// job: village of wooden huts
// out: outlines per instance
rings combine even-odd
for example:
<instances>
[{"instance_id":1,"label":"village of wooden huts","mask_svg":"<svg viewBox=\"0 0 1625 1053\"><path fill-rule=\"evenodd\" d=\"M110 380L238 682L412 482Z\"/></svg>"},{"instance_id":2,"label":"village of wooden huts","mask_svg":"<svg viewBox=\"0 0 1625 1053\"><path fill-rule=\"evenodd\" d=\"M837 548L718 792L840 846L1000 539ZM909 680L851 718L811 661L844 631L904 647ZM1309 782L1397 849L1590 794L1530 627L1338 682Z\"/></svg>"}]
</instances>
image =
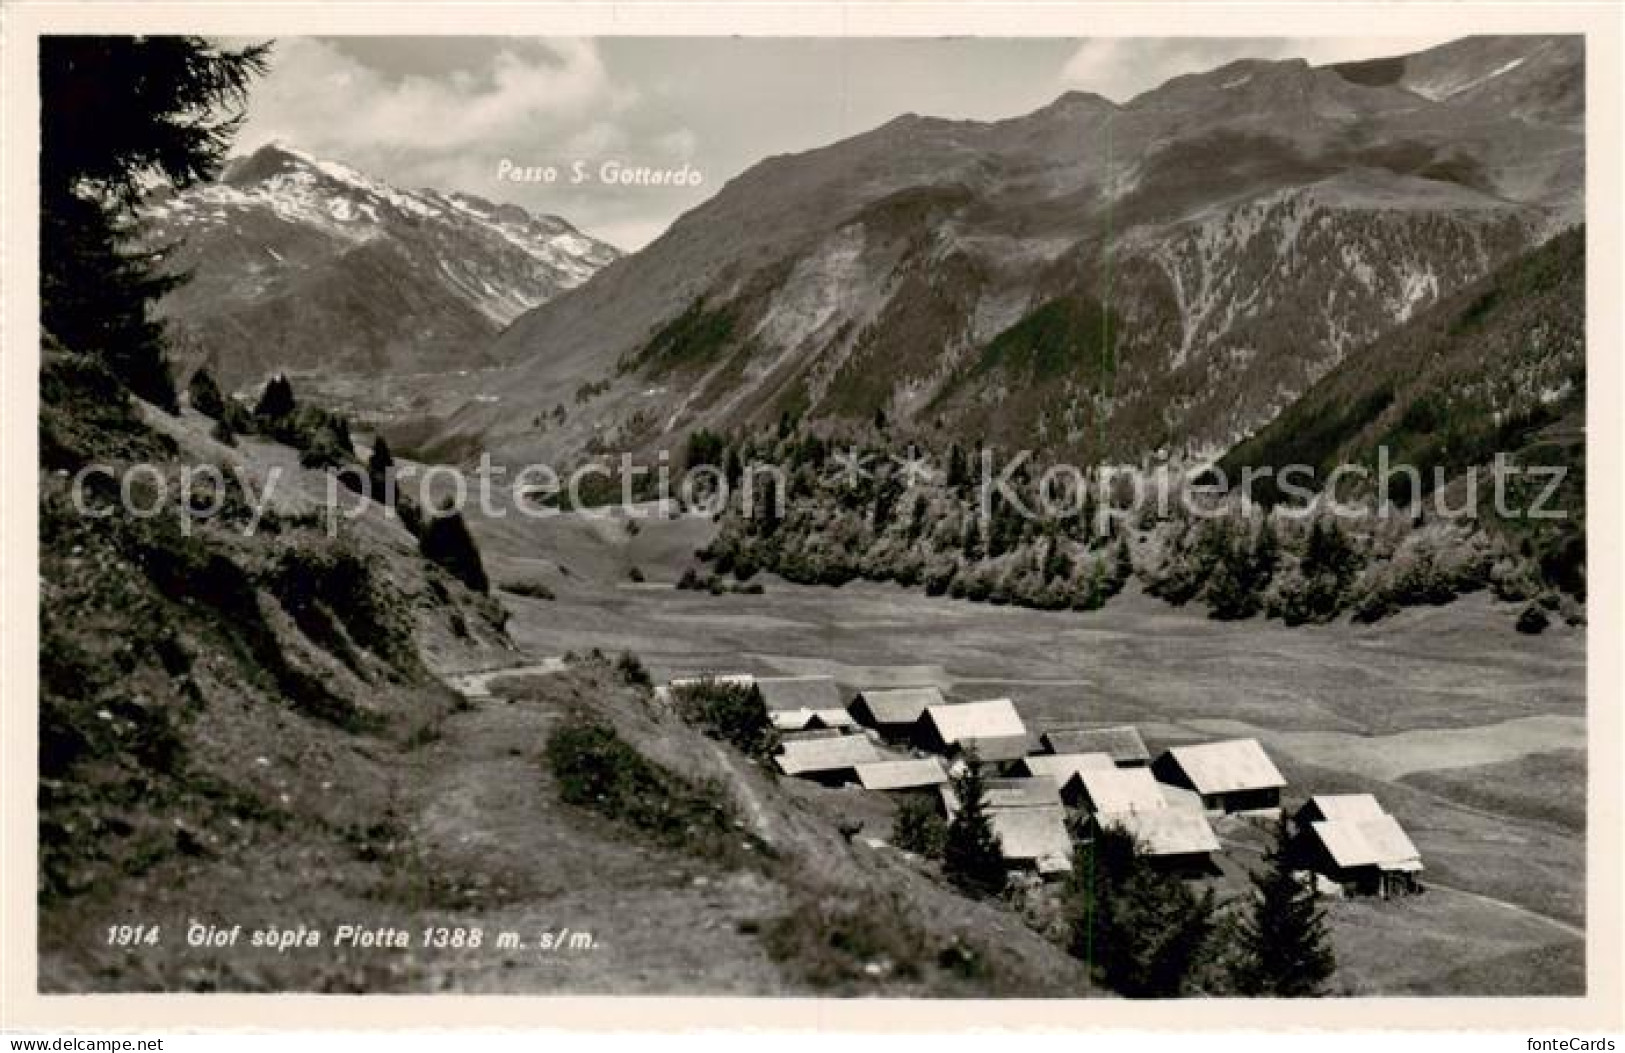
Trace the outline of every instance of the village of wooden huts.
<instances>
[{"instance_id":1,"label":"village of wooden huts","mask_svg":"<svg viewBox=\"0 0 1625 1053\"><path fill-rule=\"evenodd\" d=\"M1010 867L1053 878L1071 871L1074 843L1113 826L1132 834L1141 853L1158 868L1190 876L1214 873L1223 846L1214 824L1232 816L1279 818L1287 782L1258 740L1247 738L1171 746L1154 756L1135 726L1059 724L1034 735L1011 698L951 701L934 685L864 688L845 703L835 679L825 676L758 677L730 674L707 678L715 682L755 684L781 741L774 763L783 775L864 792L930 794L950 821L960 808L952 781L972 749L985 767L985 808ZM1293 859L1324 894L1391 895L1420 890L1421 855L1398 822L1369 794L1312 795L1291 817ZM706 678L673 679L661 694Z\"/></svg>"}]
</instances>

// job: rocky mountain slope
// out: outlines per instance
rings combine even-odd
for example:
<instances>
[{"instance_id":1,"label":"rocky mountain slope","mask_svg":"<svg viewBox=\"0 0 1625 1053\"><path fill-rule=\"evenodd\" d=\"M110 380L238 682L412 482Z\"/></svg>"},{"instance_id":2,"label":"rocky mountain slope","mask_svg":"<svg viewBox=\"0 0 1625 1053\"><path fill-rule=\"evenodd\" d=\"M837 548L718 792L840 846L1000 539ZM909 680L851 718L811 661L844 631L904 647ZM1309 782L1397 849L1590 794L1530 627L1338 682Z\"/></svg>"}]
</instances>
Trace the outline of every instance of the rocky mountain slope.
<instances>
[{"instance_id":1,"label":"rocky mountain slope","mask_svg":"<svg viewBox=\"0 0 1625 1053\"><path fill-rule=\"evenodd\" d=\"M160 312L169 322L183 376L187 368L207 364L230 388L257 381L272 371L381 374L448 371L481 365L495 335L518 315L581 283L620 254L612 246L584 235L558 216L533 216L517 206L496 204L469 194L401 190L343 164L317 159L285 146L269 145L230 164L218 182L181 193L154 196L142 211L143 235L152 246L169 247L166 264L193 277L161 301Z\"/></svg>"},{"instance_id":2,"label":"rocky mountain slope","mask_svg":"<svg viewBox=\"0 0 1625 1053\"><path fill-rule=\"evenodd\" d=\"M1314 68L1301 61L1245 61L1171 81L1124 104L1074 92L1025 117L988 123L907 116L820 150L762 161L677 222L658 240L574 290L518 318L492 351L515 367L491 374L478 397L439 427L439 450L452 457L484 444L510 460L653 445L696 425L728 427L799 415L815 420L870 419L878 409L916 429L1128 460L1158 448L1222 449L1270 419L1350 352L1579 219L1583 170L1582 48L1578 38L1473 38L1380 62ZM558 393L575 390L591 410L577 413Z\"/></svg>"}]
</instances>

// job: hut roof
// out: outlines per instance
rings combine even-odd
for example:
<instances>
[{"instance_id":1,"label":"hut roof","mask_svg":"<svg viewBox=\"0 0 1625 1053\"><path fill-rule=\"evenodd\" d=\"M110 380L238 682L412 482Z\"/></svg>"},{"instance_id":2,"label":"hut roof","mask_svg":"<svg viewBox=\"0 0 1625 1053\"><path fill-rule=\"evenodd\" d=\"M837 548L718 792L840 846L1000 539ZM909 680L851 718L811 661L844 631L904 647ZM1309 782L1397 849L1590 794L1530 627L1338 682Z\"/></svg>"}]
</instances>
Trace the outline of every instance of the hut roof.
<instances>
[{"instance_id":1,"label":"hut roof","mask_svg":"<svg viewBox=\"0 0 1625 1053\"><path fill-rule=\"evenodd\" d=\"M910 789L944 785L949 777L940 760L934 757L920 759L884 760L856 765L858 782L866 789L878 791Z\"/></svg>"},{"instance_id":2,"label":"hut roof","mask_svg":"<svg viewBox=\"0 0 1625 1053\"><path fill-rule=\"evenodd\" d=\"M1133 836L1141 852L1150 856L1162 856L1215 853L1220 847L1214 831L1204 815L1180 809L1162 808L1153 810L1099 814L1095 821L1102 826L1117 826Z\"/></svg>"},{"instance_id":3,"label":"hut roof","mask_svg":"<svg viewBox=\"0 0 1625 1053\"><path fill-rule=\"evenodd\" d=\"M942 692L933 685L901 688L867 690L860 692L854 702L861 700L866 704L875 721L881 724L912 724L918 721L929 707L946 705Z\"/></svg>"},{"instance_id":4,"label":"hut roof","mask_svg":"<svg viewBox=\"0 0 1625 1053\"><path fill-rule=\"evenodd\" d=\"M1055 754L1106 753L1118 764L1144 763L1150 761L1150 754L1137 729L1132 726L1092 727L1065 726L1050 729L1041 737L1045 747Z\"/></svg>"},{"instance_id":5,"label":"hut roof","mask_svg":"<svg viewBox=\"0 0 1625 1053\"><path fill-rule=\"evenodd\" d=\"M708 683L741 686L748 686L756 681L755 675L746 673L734 674L711 674L672 678L666 686L673 689L695 687Z\"/></svg>"},{"instance_id":6,"label":"hut roof","mask_svg":"<svg viewBox=\"0 0 1625 1053\"><path fill-rule=\"evenodd\" d=\"M1257 740L1249 738L1170 748L1168 752L1198 792L1205 795L1282 787L1287 783Z\"/></svg>"},{"instance_id":7,"label":"hut roof","mask_svg":"<svg viewBox=\"0 0 1625 1053\"><path fill-rule=\"evenodd\" d=\"M1041 874L1059 873L1071 871L1072 842L1066 827L1064 809L1057 805L999 808L989 810L989 820L1000 841L1002 853L1007 860L1034 863Z\"/></svg>"},{"instance_id":8,"label":"hut roof","mask_svg":"<svg viewBox=\"0 0 1625 1053\"><path fill-rule=\"evenodd\" d=\"M1060 804L1057 788L1048 778L1039 777L1035 778L991 778L984 780L984 803L989 810L999 808L1056 806ZM941 790L945 807L950 816L958 812L959 802L956 793L951 785L944 785Z\"/></svg>"},{"instance_id":9,"label":"hut roof","mask_svg":"<svg viewBox=\"0 0 1625 1053\"><path fill-rule=\"evenodd\" d=\"M960 754L969 749L975 749L979 759L985 762L997 762L1019 760L1027 754L1031 744L1029 737L1024 734L1019 735L996 737L971 737L962 739L950 745L949 749L952 754Z\"/></svg>"},{"instance_id":10,"label":"hut roof","mask_svg":"<svg viewBox=\"0 0 1625 1053\"><path fill-rule=\"evenodd\" d=\"M1380 818L1386 814L1374 795L1370 794L1313 795L1305 808L1325 821L1359 821Z\"/></svg>"},{"instance_id":11,"label":"hut roof","mask_svg":"<svg viewBox=\"0 0 1625 1053\"><path fill-rule=\"evenodd\" d=\"M1373 819L1314 821L1309 825L1337 866L1347 868L1375 866L1384 869L1418 871L1422 869L1419 852L1401 826L1391 815L1383 814Z\"/></svg>"},{"instance_id":12,"label":"hut roof","mask_svg":"<svg viewBox=\"0 0 1625 1053\"><path fill-rule=\"evenodd\" d=\"M851 768L884 759L867 738L856 734L837 737L786 742L775 761L782 772L793 776Z\"/></svg>"},{"instance_id":13,"label":"hut roof","mask_svg":"<svg viewBox=\"0 0 1625 1053\"><path fill-rule=\"evenodd\" d=\"M797 710L804 709L818 711L844 709L834 678L826 676L799 676L791 677L756 678L755 682L768 711Z\"/></svg>"},{"instance_id":14,"label":"hut roof","mask_svg":"<svg viewBox=\"0 0 1625 1053\"><path fill-rule=\"evenodd\" d=\"M1160 810L1166 807L1167 803L1160 786L1148 768L1118 768L1114 766L1110 768L1087 768L1073 773L1067 784L1080 783L1095 812L1112 814Z\"/></svg>"},{"instance_id":15,"label":"hut roof","mask_svg":"<svg viewBox=\"0 0 1625 1053\"><path fill-rule=\"evenodd\" d=\"M931 706L926 709L924 718L932 723L943 741L949 744L958 744L966 740L985 741L1019 738L1025 742L1027 731L1010 699L1009 698Z\"/></svg>"},{"instance_id":16,"label":"hut roof","mask_svg":"<svg viewBox=\"0 0 1625 1053\"><path fill-rule=\"evenodd\" d=\"M848 728L857 726L855 722L847 711L841 708L825 709L799 708L801 709L770 710L769 717L774 727L781 731L799 731L811 728Z\"/></svg>"},{"instance_id":17,"label":"hut roof","mask_svg":"<svg viewBox=\"0 0 1625 1053\"><path fill-rule=\"evenodd\" d=\"M1058 788L1065 785L1074 773L1090 769L1102 770L1115 767L1113 759L1105 752L1070 754L1039 754L1022 758L1022 764L1031 776L1052 778Z\"/></svg>"}]
</instances>

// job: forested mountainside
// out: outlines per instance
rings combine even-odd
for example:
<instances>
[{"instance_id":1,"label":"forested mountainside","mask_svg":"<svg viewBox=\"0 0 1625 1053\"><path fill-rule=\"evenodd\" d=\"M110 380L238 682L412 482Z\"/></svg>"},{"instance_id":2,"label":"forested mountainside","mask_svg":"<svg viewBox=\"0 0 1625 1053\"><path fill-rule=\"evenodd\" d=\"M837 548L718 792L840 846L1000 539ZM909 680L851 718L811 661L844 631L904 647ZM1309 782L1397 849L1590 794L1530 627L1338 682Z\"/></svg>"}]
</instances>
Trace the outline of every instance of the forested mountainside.
<instances>
[{"instance_id":1,"label":"forested mountainside","mask_svg":"<svg viewBox=\"0 0 1625 1053\"><path fill-rule=\"evenodd\" d=\"M169 327L181 373L206 365L228 389L261 382L273 372L310 371L379 375L446 372L490 364L489 347L501 329L520 314L581 283L620 254L612 247L579 232L565 220L455 192L399 189L350 167L273 143L228 164L216 182L150 195L140 213L142 238L163 255L167 271L191 275L157 305Z\"/></svg>"},{"instance_id":2,"label":"forested mountainside","mask_svg":"<svg viewBox=\"0 0 1625 1053\"><path fill-rule=\"evenodd\" d=\"M1246 61L1174 80L1123 104L1074 92L1027 116L989 123L908 116L822 149L762 161L682 218L650 246L514 321L491 353L514 366L491 373L480 396L432 429L431 451L453 458L485 445L509 461L661 446L695 428L747 428L788 416L812 426L885 417L924 438L977 438L1080 458L1133 460L1152 450L1220 451L1270 420L1346 356L1580 219L1583 176L1582 44L1576 37L1471 38L1378 63L1315 68L1301 61Z\"/></svg>"},{"instance_id":3,"label":"forested mountainside","mask_svg":"<svg viewBox=\"0 0 1625 1053\"><path fill-rule=\"evenodd\" d=\"M1218 463L1233 494L1219 515L1192 515L1178 496L1160 502L1153 487L1183 488L1179 470L1160 475L1147 462L1134 473L1143 501L1131 505L1124 488L1101 485L1091 496L1062 502L1059 514L1034 515L1047 464L1035 461L1006 476L1012 453L988 447L992 471L982 469L983 450L957 446L923 451L939 471L928 477L908 468L910 450L884 433L866 432L844 444L766 431L736 447L703 432L689 459L738 467L757 459L788 466L787 513L745 512L742 493L707 555L718 572L746 579L765 569L799 581L835 584L857 577L891 580L954 596L1048 608L1098 608L1137 577L1147 590L1177 604L1199 600L1218 618L1277 616L1292 624L1352 616L1373 621L1411 603L1441 603L1476 588L1578 619L1585 596L1584 228L1567 232L1422 311L1404 326L1355 351L1267 428ZM1361 466L1370 475L1345 481L1337 493L1366 511L1353 516L1302 515L1281 480L1314 495L1339 465ZM1522 474L1507 477L1505 508L1497 508L1492 470L1498 451ZM1420 487L1403 474L1379 490L1383 464L1415 467ZM1247 471L1259 479L1246 485L1247 508L1238 501ZM999 489L1008 477L1014 500ZM1280 474L1303 465L1295 480Z\"/></svg>"}]
</instances>

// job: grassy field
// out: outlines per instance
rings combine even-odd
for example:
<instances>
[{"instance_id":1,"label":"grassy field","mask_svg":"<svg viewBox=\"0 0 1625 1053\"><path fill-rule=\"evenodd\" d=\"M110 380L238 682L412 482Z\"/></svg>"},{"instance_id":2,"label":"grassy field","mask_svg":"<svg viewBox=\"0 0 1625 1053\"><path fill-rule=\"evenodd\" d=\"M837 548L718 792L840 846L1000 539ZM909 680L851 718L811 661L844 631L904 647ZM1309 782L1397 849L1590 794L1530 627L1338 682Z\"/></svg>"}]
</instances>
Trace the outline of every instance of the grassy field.
<instances>
[{"instance_id":1,"label":"grassy field","mask_svg":"<svg viewBox=\"0 0 1625 1053\"><path fill-rule=\"evenodd\" d=\"M1290 779L1289 806L1315 792L1374 792L1411 832L1427 863L1427 894L1398 902L1339 902L1332 911L1341 993L1485 994L1578 992L1584 977L1585 630L1559 625L1535 638L1514 631L1514 611L1481 593L1441 608L1413 608L1373 626L1284 627L1277 622L1220 623L1144 596L1134 586L1104 610L1086 613L1037 611L933 598L887 585L856 583L837 589L795 586L768 578L763 595L711 595L672 587L711 529L703 520L644 520L634 533L622 521L558 519L475 523L495 577L540 575L558 596L552 601L507 596L515 639L526 652L539 657L595 647L637 652L658 678L709 671L832 675L846 688L933 682L958 699L1009 695L1034 729L1066 721L1133 722L1153 747L1238 735L1258 736ZM639 566L647 581L628 582L628 567Z\"/></svg>"}]
</instances>

